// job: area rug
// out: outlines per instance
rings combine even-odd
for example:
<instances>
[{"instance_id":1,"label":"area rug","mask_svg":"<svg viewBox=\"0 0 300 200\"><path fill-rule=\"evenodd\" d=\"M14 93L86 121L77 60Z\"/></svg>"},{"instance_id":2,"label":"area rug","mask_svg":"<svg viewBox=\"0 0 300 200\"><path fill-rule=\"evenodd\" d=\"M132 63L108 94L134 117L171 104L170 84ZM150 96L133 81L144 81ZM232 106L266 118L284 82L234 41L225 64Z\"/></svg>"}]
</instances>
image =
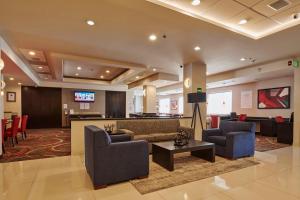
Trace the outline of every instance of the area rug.
<instances>
[{"instance_id":1,"label":"area rug","mask_svg":"<svg viewBox=\"0 0 300 200\"><path fill-rule=\"evenodd\" d=\"M230 172L259 164L259 162L255 161L254 158L245 158L234 160L228 160L220 157L216 157L216 162L214 163L209 162L190 155L189 153L185 153L181 154L175 154L174 164L175 170L171 172L163 168L154 162L150 162L150 170L149 177L144 179L138 179L130 181L133 186L142 194L145 194L164 189L180 185L215 176Z\"/></svg>"},{"instance_id":2,"label":"area rug","mask_svg":"<svg viewBox=\"0 0 300 200\"><path fill-rule=\"evenodd\" d=\"M268 137L264 136L256 135L256 151L263 152L273 150L290 146L289 144L278 143L276 137Z\"/></svg>"},{"instance_id":3,"label":"area rug","mask_svg":"<svg viewBox=\"0 0 300 200\"><path fill-rule=\"evenodd\" d=\"M0 159L0 163L28 160L46 158L54 157L59 156L66 156L71 154L71 134L70 129L37 129L35 130L27 130L27 138L23 141L20 136L18 142L20 143L14 146L13 148L9 141L5 141L5 153L2 159Z\"/></svg>"}]
</instances>

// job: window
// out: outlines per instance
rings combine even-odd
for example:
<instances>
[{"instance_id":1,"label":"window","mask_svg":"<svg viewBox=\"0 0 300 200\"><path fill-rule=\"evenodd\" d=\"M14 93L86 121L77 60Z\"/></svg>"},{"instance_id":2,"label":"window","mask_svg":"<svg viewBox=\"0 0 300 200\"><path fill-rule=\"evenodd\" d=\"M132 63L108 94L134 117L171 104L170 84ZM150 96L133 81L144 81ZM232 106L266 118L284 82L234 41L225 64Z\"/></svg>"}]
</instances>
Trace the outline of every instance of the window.
<instances>
[{"instance_id":1,"label":"window","mask_svg":"<svg viewBox=\"0 0 300 200\"><path fill-rule=\"evenodd\" d=\"M159 102L159 113L170 113L170 99L168 98L163 98L165 99L160 99Z\"/></svg>"},{"instance_id":2,"label":"window","mask_svg":"<svg viewBox=\"0 0 300 200\"><path fill-rule=\"evenodd\" d=\"M207 109L207 113L210 114L230 114L231 111L232 113L232 91L227 91L229 92L216 93L208 94L207 103L208 101Z\"/></svg>"},{"instance_id":3,"label":"window","mask_svg":"<svg viewBox=\"0 0 300 200\"><path fill-rule=\"evenodd\" d=\"M184 108L183 101L183 97L181 97L183 96L179 97L178 102L178 114L183 114L183 106Z\"/></svg>"}]
</instances>

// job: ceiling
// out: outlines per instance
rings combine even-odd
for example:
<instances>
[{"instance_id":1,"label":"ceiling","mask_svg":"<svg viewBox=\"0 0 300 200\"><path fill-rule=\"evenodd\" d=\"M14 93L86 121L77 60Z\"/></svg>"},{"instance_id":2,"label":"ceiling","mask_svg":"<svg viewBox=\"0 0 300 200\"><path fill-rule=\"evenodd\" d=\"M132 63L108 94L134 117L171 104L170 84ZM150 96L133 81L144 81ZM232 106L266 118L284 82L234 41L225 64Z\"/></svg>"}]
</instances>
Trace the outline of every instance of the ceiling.
<instances>
[{"instance_id":1,"label":"ceiling","mask_svg":"<svg viewBox=\"0 0 300 200\"><path fill-rule=\"evenodd\" d=\"M198 5L192 4L193 0L148 0L148 1L174 10L179 12L214 24L219 26L236 32L252 38L257 39L264 37L293 26L300 24L300 0L204 0L198 1ZM247 20L242 23L241 20Z\"/></svg>"},{"instance_id":2,"label":"ceiling","mask_svg":"<svg viewBox=\"0 0 300 200\"><path fill-rule=\"evenodd\" d=\"M126 84L144 78L143 74L153 75L155 67L157 73L168 73L182 76L180 65L199 60L207 64L208 74L214 74L230 70L242 68L252 65L283 58L288 58L300 55L300 47L297 41L300 34L300 25L295 26L257 40L247 37L225 27L209 22L185 15L174 10L157 5L145 0L100 0L72 1L72 5L67 1L44 1L32 0L28 1L16 0L2 0L0 16L0 34L9 44L20 58L42 79L63 83L80 78L98 78L103 71L105 67L118 68L124 72L117 72L107 80L94 82L96 84ZM44 56L44 60L33 62L27 54L31 50L35 51L36 55ZM75 66L82 66L85 72L81 71L77 77L69 79L64 77L76 74ZM92 19L97 23L93 27L86 24L86 19ZM157 40L150 42L148 38L150 34L157 34ZM201 51L194 51L195 46L201 47ZM219 2L213 0L209 1L202 0L203 5L207 2ZM98 70L96 73L90 73L89 69ZM223 13L232 15L230 9ZM243 9L232 7L242 13ZM239 59L243 57L248 58L243 62ZM246 5L252 1L242 1ZM207 4L207 9L215 6ZM38 71L41 64L43 71ZM286 9L281 14L290 10ZM222 6L217 6L220 10ZM122 74L116 77L118 73Z\"/></svg>"}]
</instances>

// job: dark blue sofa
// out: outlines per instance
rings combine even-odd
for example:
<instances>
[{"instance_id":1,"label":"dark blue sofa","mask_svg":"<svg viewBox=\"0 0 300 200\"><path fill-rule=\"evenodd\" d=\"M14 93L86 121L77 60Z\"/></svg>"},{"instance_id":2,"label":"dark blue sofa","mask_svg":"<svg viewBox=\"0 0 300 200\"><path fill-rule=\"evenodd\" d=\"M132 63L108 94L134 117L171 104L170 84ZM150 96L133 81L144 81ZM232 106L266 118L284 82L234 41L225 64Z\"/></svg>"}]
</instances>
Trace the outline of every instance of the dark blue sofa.
<instances>
[{"instance_id":1,"label":"dark blue sofa","mask_svg":"<svg viewBox=\"0 0 300 200\"><path fill-rule=\"evenodd\" d=\"M234 159L242 157L250 156L254 156L255 146L255 133L256 127L255 123L248 122L230 121L220 121L220 129L213 129L203 130L202 136L202 140L209 142L214 143L216 148L216 154L227 158Z\"/></svg>"},{"instance_id":2,"label":"dark blue sofa","mask_svg":"<svg viewBox=\"0 0 300 200\"><path fill-rule=\"evenodd\" d=\"M126 141L130 140L130 136L126 135L109 136L104 130L94 126L86 126L84 135L85 141L85 163L86 169L93 183L95 189L107 186L106 185L124 181L136 178L146 177L149 173L149 164L148 145L147 141Z\"/></svg>"}]
</instances>

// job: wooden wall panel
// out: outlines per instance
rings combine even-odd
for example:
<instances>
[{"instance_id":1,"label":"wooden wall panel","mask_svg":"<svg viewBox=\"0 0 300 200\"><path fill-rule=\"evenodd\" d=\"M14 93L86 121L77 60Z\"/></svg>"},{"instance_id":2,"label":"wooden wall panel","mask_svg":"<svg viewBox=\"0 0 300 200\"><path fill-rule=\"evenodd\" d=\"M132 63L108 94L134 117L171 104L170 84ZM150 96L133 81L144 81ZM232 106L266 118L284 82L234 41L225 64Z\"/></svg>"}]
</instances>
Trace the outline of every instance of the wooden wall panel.
<instances>
[{"instance_id":1,"label":"wooden wall panel","mask_svg":"<svg viewBox=\"0 0 300 200\"><path fill-rule=\"evenodd\" d=\"M126 92L110 91L106 91L105 96L106 100L105 101L106 108L105 109L106 117L111 118L122 118L126 117Z\"/></svg>"}]
</instances>

